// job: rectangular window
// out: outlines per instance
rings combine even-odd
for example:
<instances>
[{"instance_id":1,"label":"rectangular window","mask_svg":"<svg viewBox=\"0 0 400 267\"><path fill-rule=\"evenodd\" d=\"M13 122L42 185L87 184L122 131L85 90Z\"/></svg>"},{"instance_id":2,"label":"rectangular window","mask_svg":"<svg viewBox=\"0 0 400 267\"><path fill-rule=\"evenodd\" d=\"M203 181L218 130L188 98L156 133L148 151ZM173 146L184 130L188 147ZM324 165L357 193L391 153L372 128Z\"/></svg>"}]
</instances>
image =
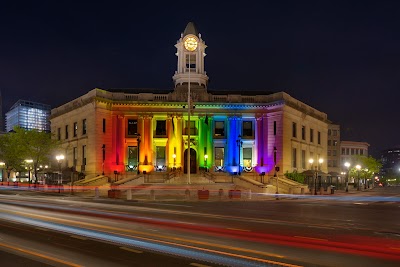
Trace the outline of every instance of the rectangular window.
<instances>
[{"instance_id":1,"label":"rectangular window","mask_svg":"<svg viewBox=\"0 0 400 267\"><path fill-rule=\"evenodd\" d=\"M67 124L65 127L65 139L68 139L69 137L69 128Z\"/></svg>"},{"instance_id":2,"label":"rectangular window","mask_svg":"<svg viewBox=\"0 0 400 267\"><path fill-rule=\"evenodd\" d=\"M333 160L333 161L332 164L333 162L333 167L337 167L337 160Z\"/></svg>"},{"instance_id":3,"label":"rectangular window","mask_svg":"<svg viewBox=\"0 0 400 267\"><path fill-rule=\"evenodd\" d=\"M328 167L332 167L332 160L328 160Z\"/></svg>"},{"instance_id":4,"label":"rectangular window","mask_svg":"<svg viewBox=\"0 0 400 267\"><path fill-rule=\"evenodd\" d=\"M313 143L314 139L313 141L314 137L313 139L314 136L313 133L314 133L313 129L310 129L310 142Z\"/></svg>"},{"instance_id":5,"label":"rectangular window","mask_svg":"<svg viewBox=\"0 0 400 267\"><path fill-rule=\"evenodd\" d=\"M78 128L78 123L76 122L74 122L73 136L76 137L77 136Z\"/></svg>"},{"instance_id":6,"label":"rectangular window","mask_svg":"<svg viewBox=\"0 0 400 267\"><path fill-rule=\"evenodd\" d=\"M156 136L165 136L167 135L166 124L166 120L157 120L156 123Z\"/></svg>"},{"instance_id":7,"label":"rectangular window","mask_svg":"<svg viewBox=\"0 0 400 267\"><path fill-rule=\"evenodd\" d=\"M348 148L346 148L346 155L350 155L350 149Z\"/></svg>"},{"instance_id":8,"label":"rectangular window","mask_svg":"<svg viewBox=\"0 0 400 267\"><path fill-rule=\"evenodd\" d=\"M243 131L242 136L242 137L247 138L245 137L249 138L247 137L253 137L253 126L252 121L243 121L242 126L243 128L242 133Z\"/></svg>"},{"instance_id":9,"label":"rectangular window","mask_svg":"<svg viewBox=\"0 0 400 267\"><path fill-rule=\"evenodd\" d=\"M304 150L302 150L302 154L301 158L302 162L302 169L306 169L306 151Z\"/></svg>"},{"instance_id":10,"label":"rectangular window","mask_svg":"<svg viewBox=\"0 0 400 267\"><path fill-rule=\"evenodd\" d=\"M102 125L103 133L107 132L106 131L106 120L107 119L103 118Z\"/></svg>"},{"instance_id":11,"label":"rectangular window","mask_svg":"<svg viewBox=\"0 0 400 267\"><path fill-rule=\"evenodd\" d=\"M344 155L345 155L345 148L342 148L341 150L341 154Z\"/></svg>"},{"instance_id":12,"label":"rectangular window","mask_svg":"<svg viewBox=\"0 0 400 267\"><path fill-rule=\"evenodd\" d=\"M319 146L321 143L321 132L318 131L317 135L317 139Z\"/></svg>"},{"instance_id":13,"label":"rectangular window","mask_svg":"<svg viewBox=\"0 0 400 267\"><path fill-rule=\"evenodd\" d=\"M57 139L60 140L61 140L61 128L57 128Z\"/></svg>"},{"instance_id":14,"label":"rectangular window","mask_svg":"<svg viewBox=\"0 0 400 267\"><path fill-rule=\"evenodd\" d=\"M338 132L337 130L333 130L333 136L337 136Z\"/></svg>"},{"instance_id":15,"label":"rectangular window","mask_svg":"<svg viewBox=\"0 0 400 267\"><path fill-rule=\"evenodd\" d=\"M77 165L78 151L77 147L73 147L73 166L76 167Z\"/></svg>"},{"instance_id":16,"label":"rectangular window","mask_svg":"<svg viewBox=\"0 0 400 267\"><path fill-rule=\"evenodd\" d=\"M130 170L133 169L134 166L137 166L138 162L138 147L136 146L128 146L128 166Z\"/></svg>"},{"instance_id":17,"label":"rectangular window","mask_svg":"<svg viewBox=\"0 0 400 267\"><path fill-rule=\"evenodd\" d=\"M306 130L305 126L302 126L302 140L306 140Z\"/></svg>"},{"instance_id":18,"label":"rectangular window","mask_svg":"<svg viewBox=\"0 0 400 267\"><path fill-rule=\"evenodd\" d=\"M334 140L336 141L333 141L333 146L337 146L338 142L339 141Z\"/></svg>"},{"instance_id":19,"label":"rectangular window","mask_svg":"<svg viewBox=\"0 0 400 267\"><path fill-rule=\"evenodd\" d=\"M224 166L224 148L222 147L216 147L215 150L215 166Z\"/></svg>"},{"instance_id":20,"label":"rectangular window","mask_svg":"<svg viewBox=\"0 0 400 267\"><path fill-rule=\"evenodd\" d=\"M292 150L292 166L293 168L297 168L297 150L298 149L294 148Z\"/></svg>"},{"instance_id":21,"label":"rectangular window","mask_svg":"<svg viewBox=\"0 0 400 267\"><path fill-rule=\"evenodd\" d=\"M224 127L224 121L215 121L215 128L214 133L215 137L223 137L225 136Z\"/></svg>"},{"instance_id":22,"label":"rectangular window","mask_svg":"<svg viewBox=\"0 0 400 267\"><path fill-rule=\"evenodd\" d=\"M297 137L297 125L294 121L292 124L292 137L295 138Z\"/></svg>"},{"instance_id":23,"label":"rectangular window","mask_svg":"<svg viewBox=\"0 0 400 267\"><path fill-rule=\"evenodd\" d=\"M85 135L86 134L87 126L86 121L87 123L86 119L83 119L82 124L82 134Z\"/></svg>"},{"instance_id":24,"label":"rectangular window","mask_svg":"<svg viewBox=\"0 0 400 267\"><path fill-rule=\"evenodd\" d=\"M243 148L243 167L252 167L252 148Z\"/></svg>"},{"instance_id":25,"label":"rectangular window","mask_svg":"<svg viewBox=\"0 0 400 267\"><path fill-rule=\"evenodd\" d=\"M82 148L82 165L86 165L86 160L87 162L86 155L86 151L87 153L86 149L86 145L83 145Z\"/></svg>"},{"instance_id":26,"label":"rectangular window","mask_svg":"<svg viewBox=\"0 0 400 267\"><path fill-rule=\"evenodd\" d=\"M138 131L138 124L137 120L132 119L128 119L128 135L132 136L133 135L137 135Z\"/></svg>"},{"instance_id":27,"label":"rectangular window","mask_svg":"<svg viewBox=\"0 0 400 267\"><path fill-rule=\"evenodd\" d=\"M360 155L364 155L364 150L362 148L360 151Z\"/></svg>"},{"instance_id":28,"label":"rectangular window","mask_svg":"<svg viewBox=\"0 0 400 267\"><path fill-rule=\"evenodd\" d=\"M164 146L157 146L156 149L156 165L159 166L165 166L166 164L166 147Z\"/></svg>"},{"instance_id":29,"label":"rectangular window","mask_svg":"<svg viewBox=\"0 0 400 267\"><path fill-rule=\"evenodd\" d=\"M337 151L335 150L332 151L332 156L337 156Z\"/></svg>"},{"instance_id":30,"label":"rectangular window","mask_svg":"<svg viewBox=\"0 0 400 267\"><path fill-rule=\"evenodd\" d=\"M275 120L274 122L274 136L276 136L277 130L277 125Z\"/></svg>"},{"instance_id":31,"label":"rectangular window","mask_svg":"<svg viewBox=\"0 0 400 267\"><path fill-rule=\"evenodd\" d=\"M328 150L327 153L328 156L331 156L331 150Z\"/></svg>"}]
</instances>

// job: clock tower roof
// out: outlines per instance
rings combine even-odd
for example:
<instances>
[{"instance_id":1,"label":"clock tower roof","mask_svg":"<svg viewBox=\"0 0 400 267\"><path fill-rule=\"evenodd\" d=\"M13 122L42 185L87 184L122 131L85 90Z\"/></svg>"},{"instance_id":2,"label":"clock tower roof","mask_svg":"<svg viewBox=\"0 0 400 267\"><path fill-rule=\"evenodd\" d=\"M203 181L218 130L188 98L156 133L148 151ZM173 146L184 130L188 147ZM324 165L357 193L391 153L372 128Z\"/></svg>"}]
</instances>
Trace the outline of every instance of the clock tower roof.
<instances>
[{"instance_id":1,"label":"clock tower roof","mask_svg":"<svg viewBox=\"0 0 400 267\"><path fill-rule=\"evenodd\" d=\"M194 36L199 36L199 33L194 23L193 22L189 22L186 27L183 33L183 36L185 36L189 34L196 35Z\"/></svg>"}]
</instances>

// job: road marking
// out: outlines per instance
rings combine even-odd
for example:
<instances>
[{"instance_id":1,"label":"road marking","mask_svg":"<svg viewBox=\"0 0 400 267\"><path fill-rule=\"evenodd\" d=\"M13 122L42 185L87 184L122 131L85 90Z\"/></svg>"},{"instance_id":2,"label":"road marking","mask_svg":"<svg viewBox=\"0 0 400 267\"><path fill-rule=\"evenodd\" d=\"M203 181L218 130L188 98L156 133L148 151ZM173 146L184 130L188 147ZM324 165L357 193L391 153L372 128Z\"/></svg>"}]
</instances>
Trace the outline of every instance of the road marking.
<instances>
[{"instance_id":1,"label":"road marking","mask_svg":"<svg viewBox=\"0 0 400 267\"><path fill-rule=\"evenodd\" d=\"M308 239L312 240L325 241L329 241L327 239L323 239L310 237L298 236L293 236L297 238Z\"/></svg>"},{"instance_id":2,"label":"road marking","mask_svg":"<svg viewBox=\"0 0 400 267\"><path fill-rule=\"evenodd\" d=\"M123 247L119 247L120 249L128 251L139 254L144 252L137 250L131 248Z\"/></svg>"},{"instance_id":3,"label":"road marking","mask_svg":"<svg viewBox=\"0 0 400 267\"><path fill-rule=\"evenodd\" d=\"M75 235L70 235L70 237L77 239L83 240L87 240L87 238L81 236Z\"/></svg>"},{"instance_id":4,"label":"road marking","mask_svg":"<svg viewBox=\"0 0 400 267\"><path fill-rule=\"evenodd\" d=\"M0 243L0 246L10 249L15 250L28 254L38 257L46 259L51 261L60 263L66 265L76 267L81 267L81 265L76 264L62 260L55 258L29 250L28 250L18 247L2 243Z\"/></svg>"},{"instance_id":5,"label":"road marking","mask_svg":"<svg viewBox=\"0 0 400 267\"><path fill-rule=\"evenodd\" d=\"M197 263L190 263L191 266L202 267L210 267L212 266Z\"/></svg>"},{"instance_id":6,"label":"road marking","mask_svg":"<svg viewBox=\"0 0 400 267\"><path fill-rule=\"evenodd\" d=\"M229 230L241 231L246 232L250 232L250 230L235 228L225 228Z\"/></svg>"}]
</instances>

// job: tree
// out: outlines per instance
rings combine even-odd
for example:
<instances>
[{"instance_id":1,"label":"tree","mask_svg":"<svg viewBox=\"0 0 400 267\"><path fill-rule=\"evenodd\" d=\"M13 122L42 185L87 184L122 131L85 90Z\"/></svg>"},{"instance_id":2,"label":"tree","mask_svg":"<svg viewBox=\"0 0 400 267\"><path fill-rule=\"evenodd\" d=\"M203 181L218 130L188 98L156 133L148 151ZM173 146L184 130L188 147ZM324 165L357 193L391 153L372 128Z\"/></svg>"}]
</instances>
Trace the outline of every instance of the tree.
<instances>
[{"instance_id":1,"label":"tree","mask_svg":"<svg viewBox=\"0 0 400 267\"><path fill-rule=\"evenodd\" d=\"M5 167L7 174L7 182L9 182L11 172L14 171L19 170L23 164L24 160L24 153L23 148L15 137L14 133L11 132L6 134L0 135L0 160L5 163Z\"/></svg>"},{"instance_id":2,"label":"tree","mask_svg":"<svg viewBox=\"0 0 400 267\"><path fill-rule=\"evenodd\" d=\"M37 183L37 177L38 167L43 164L47 164L52 153L54 151L59 148L59 142L51 137L51 133L48 133L36 130L28 130L18 127L14 128L14 138L18 140L20 144L23 156L32 160L34 174Z\"/></svg>"},{"instance_id":3,"label":"tree","mask_svg":"<svg viewBox=\"0 0 400 267\"><path fill-rule=\"evenodd\" d=\"M359 177L363 178L365 182L366 179L370 179L374 174L379 172L382 166L382 164L377 160L371 156L362 156L360 155L355 157L355 159L354 163L355 163L350 170L350 174L358 178L358 186L359 184ZM360 165L361 167L359 171L355 167L356 165Z\"/></svg>"}]
</instances>

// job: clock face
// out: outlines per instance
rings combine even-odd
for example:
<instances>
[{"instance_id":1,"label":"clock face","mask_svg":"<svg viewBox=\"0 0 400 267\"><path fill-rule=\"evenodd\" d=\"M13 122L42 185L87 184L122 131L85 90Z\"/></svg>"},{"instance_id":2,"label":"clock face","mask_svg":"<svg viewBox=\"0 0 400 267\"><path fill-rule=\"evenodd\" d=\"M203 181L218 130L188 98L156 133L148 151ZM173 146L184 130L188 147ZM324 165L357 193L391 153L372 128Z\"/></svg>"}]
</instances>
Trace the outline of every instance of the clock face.
<instances>
[{"instance_id":1,"label":"clock face","mask_svg":"<svg viewBox=\"0 0 400 267\"><path fill-rule=\"evenodd\" d=\"M185 49L189 51L193 51L196 50L198 44L197 39L197 38L193 36L190 36L186 37L184 41L184 45Z\"/></svg>"}]
</instances>

